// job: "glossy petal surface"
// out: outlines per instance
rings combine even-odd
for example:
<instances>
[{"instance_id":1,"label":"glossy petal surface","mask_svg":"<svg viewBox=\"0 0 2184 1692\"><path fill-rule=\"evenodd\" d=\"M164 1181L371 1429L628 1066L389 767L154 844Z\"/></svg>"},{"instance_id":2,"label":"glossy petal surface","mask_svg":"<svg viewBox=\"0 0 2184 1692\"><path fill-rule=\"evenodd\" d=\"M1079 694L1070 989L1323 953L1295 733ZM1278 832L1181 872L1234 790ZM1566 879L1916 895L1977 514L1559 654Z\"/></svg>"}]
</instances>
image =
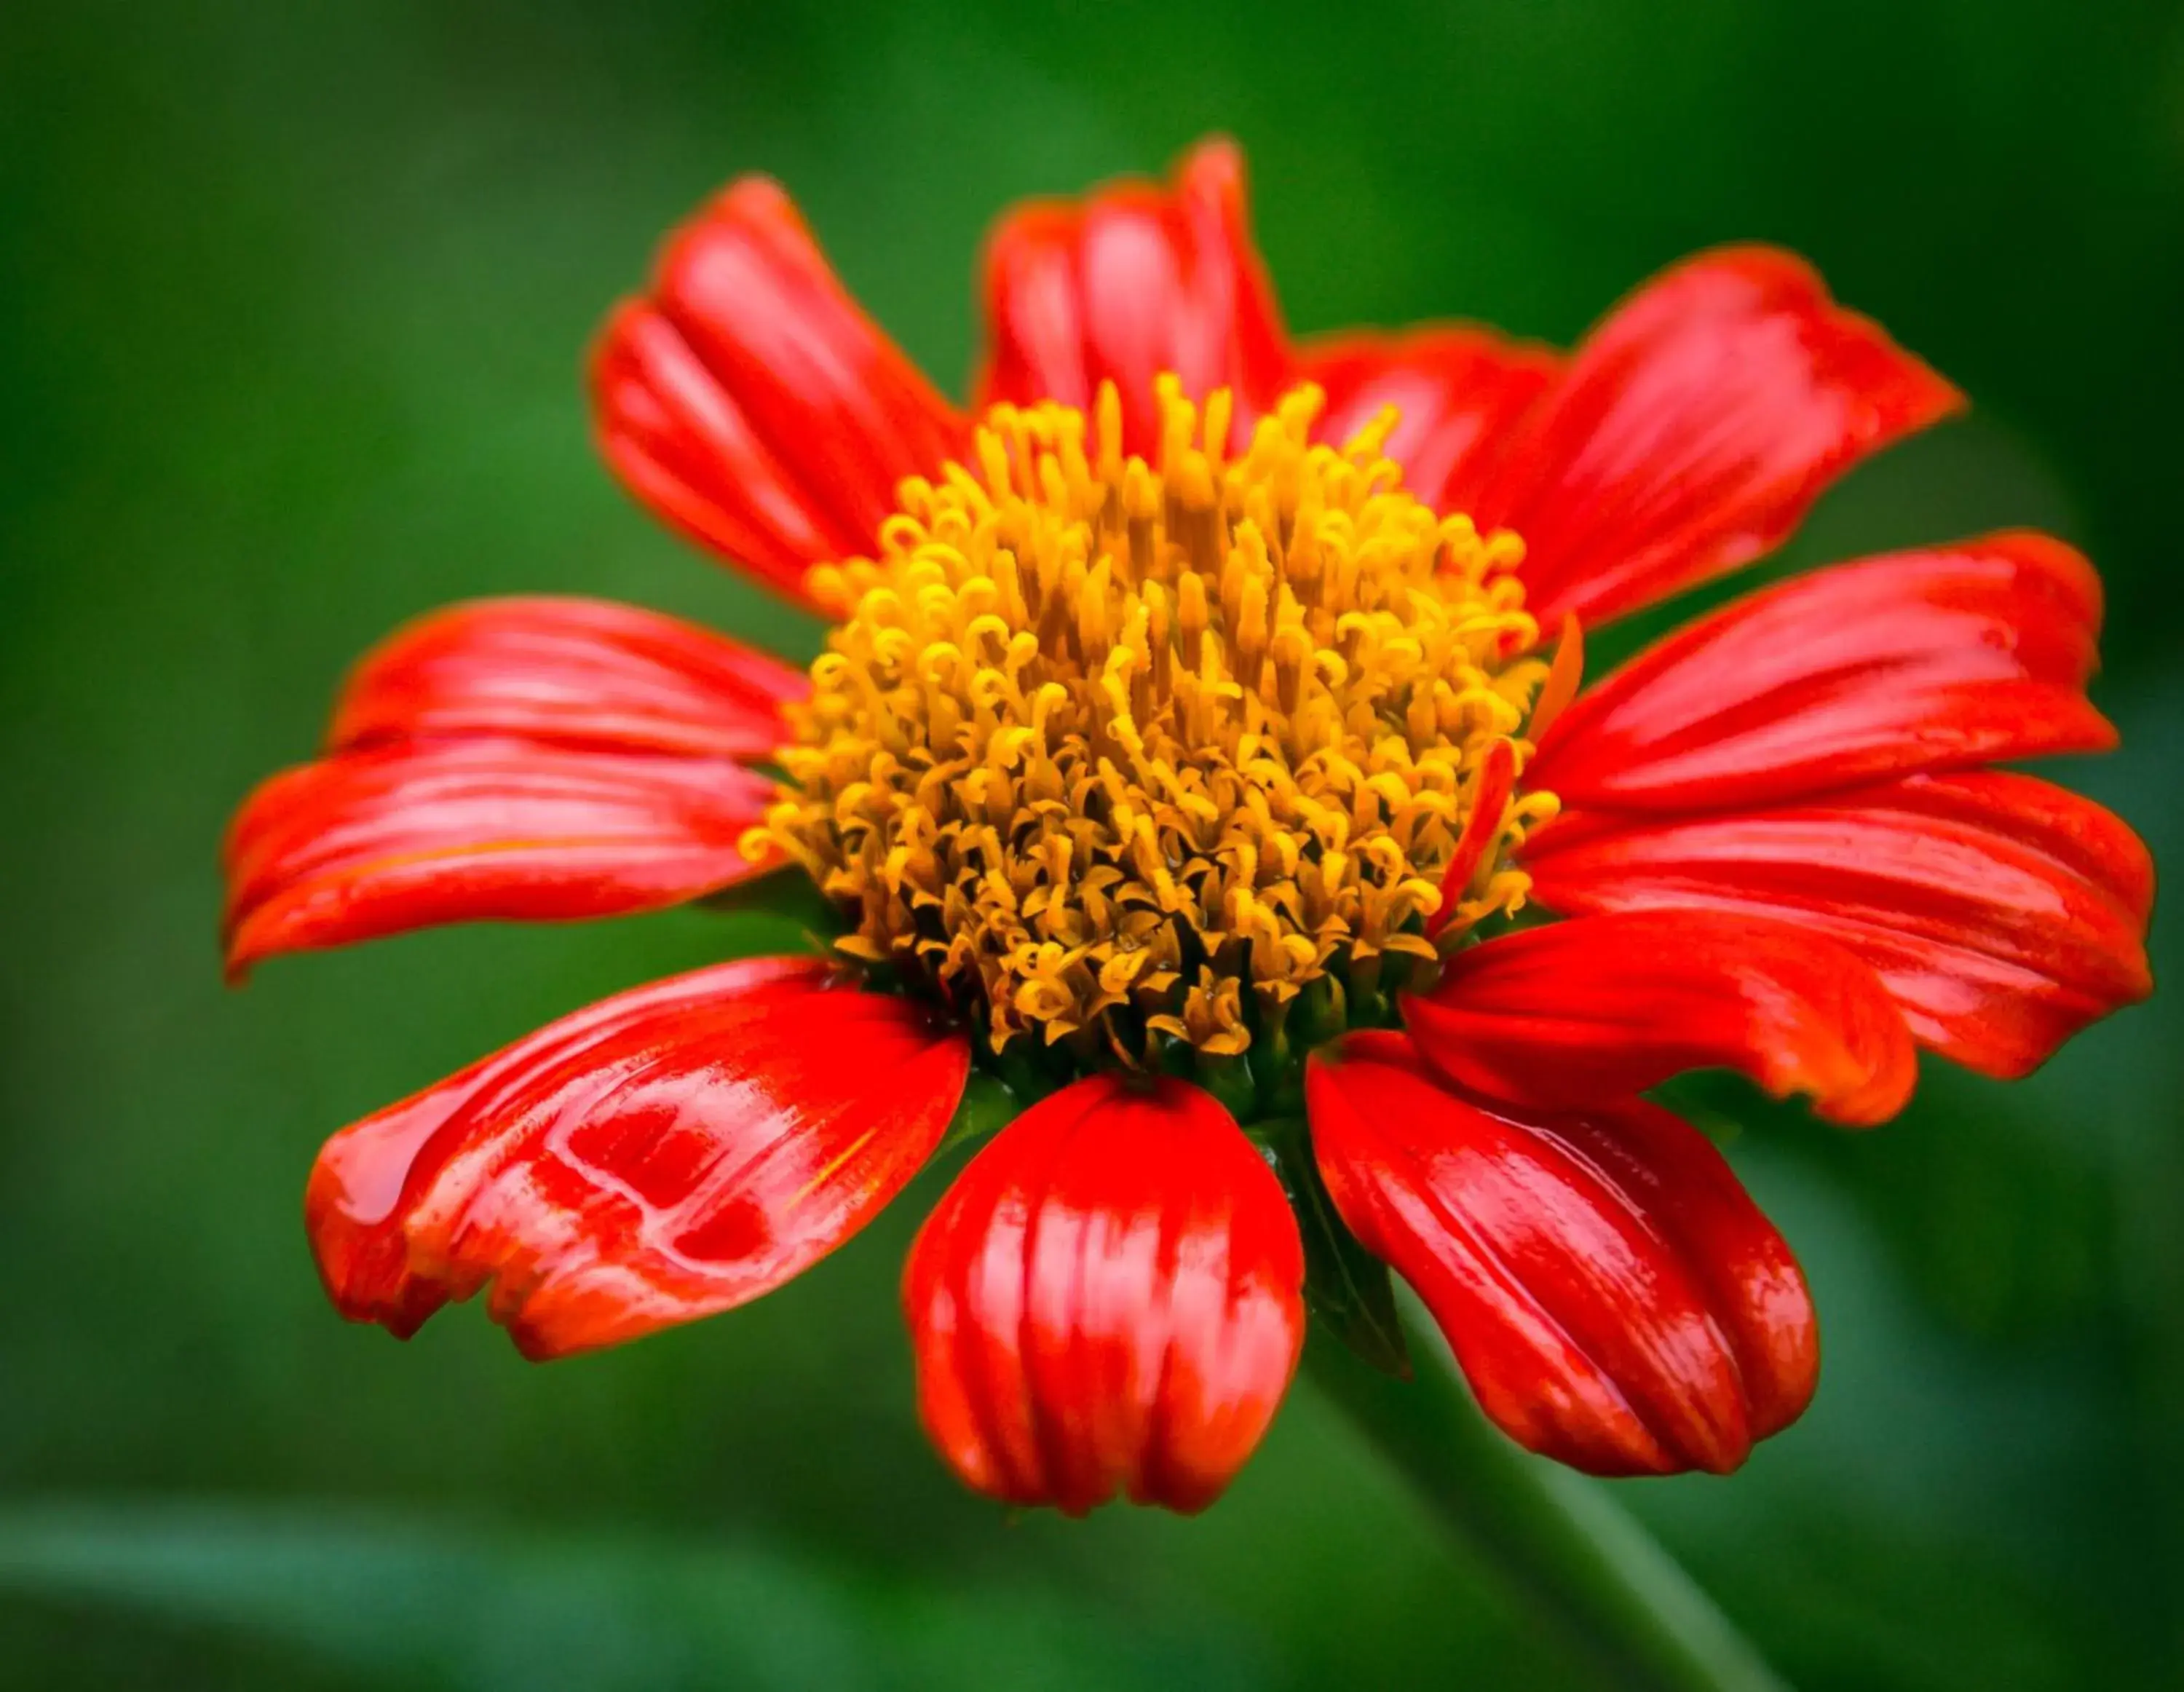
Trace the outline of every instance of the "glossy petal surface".
<instances>
[{"instance_id":1,"label":"glossy petal surface","mask_svg":"<svg viewBox=\"0 0 2184 1692\"><path fill-rule=\"evenodd\" d=\"M1468 509L1482 527L1513 527L1527 542L1527 605L1548 626L1571 611L1591 626L1747 562L1781 541L1830 483L1860 459L1958 408L1957 392L1868 320L1837 307L1813 270L1790 254L1759 247L1705 253L1667 270L1620 305L1582 343L1564 373L1518 426Z\"/></svg>"},{"instance_id":2,"label":"glossy petal surface","mask_svg":"<svg viewBox=\"0 0 2184 1692\"><path fill-rule=\"evenodd\" d=\"M1214 140L1193 149L1167 186L1140 181L1117 182L1079 201L1037 201L1014 209L997 228L987 248L983 273L990 347L978 387L981 403L1053 401L1087 409L1104 380L1115 381L1123 409L1125 450L1150 454L1157 445L1153 377L1173 370L1193 398L1224 385L1234 390L1239 431L1277 398L1286 380L1286 352L1277 304L1250 231L1241 155L1231 142Z\"/></svg>"},{"instance_id":3,"label":"glossy petal surface","mask_svg":"<svg viewBox=\"0 0 2184 1692\"><path fill-rule=\"evenodd\" d=\"M1563 363L1560 354L1541 345L1516 342L1483 327L1451 325L1429 326L1401 334L1343 333L1305 343L1297 349L1290 380L1317 381L1328 396L1318 432L1323 439L1340 444L1392 404L1401 415L1388 446L1389 455L1402 466L1405 485L1440 511L1469 511L1518 420L1554 379Z\"/></svg>"},{"instance_id":4,"label":"glossy petal surface","mask_svg":"<svg viewBox=\"0 0 2184 1692\"><path fill-rule=\"evenodd\" d=\"M1819 1116L1851 1126L1869 1126L1892 1117L1908 1100L1916 1079L1915 1050L1903 1016L1870 966L1835 941L1792 921L1711 911L1660 910L1585 917L1505 934L1454 955L1431 993L1404 997L1404 1022L1426 1060L1466 1092L1536 1109L1569 1109L1622 1099L1689 1070L1720 1067L1741 1070L1778 1097L1808 1094Z\"/></svg>"},{"instance_id":5,"label":"glossy petal surface","mask_svg":"<svg viewBox=\"0 0 2184 1692\"><path fill-rule=\"evenodd\" d=\"M786 194L771 181L748 177L728 188L674 235L646 295L623 303L608 321L593 359L595 426L608 460L631 491L673 526L795 598L810 564L866 553L904 476L933 473L964 442L964 420L846 293Z\"/></svg>"},{"instance_id":6,"label":"glossy petal surface","mask_svg":"<svg viewBox=\"0 0 2184 1692\"><path fill-rule=\"evenodd\" d=\"M1667 817L1568 813L1529 843L1524 858L1540 900L1566 913L1669 907L1782 916L1839 942L1868 960L1895 996L1918 1040L1971 1067L2004 1077L2030 1071L2086 1023L2145 996L2151 986L2144 942L2154 884L2149 854L2129 827L2102 807L2031 776L1983 771L1908 779L1769 810Z\"/></svg>"},{"instance_id":7,"label":"glossy petal surface","mask_svg":"<svg viewBox=\"0 0 2184 1692\"><path fill-rule=\"evenodd\" d=\"M1424 925L1428 938L1437 935L1456 913L1475 875L1500 837L1505 807L1515 784L1518 762L1513 742L1503 737L1490 743L1484 755L1470 804L1471 809L1445 871L1439 890L1440 904Z\"/></svg>"},{"instance_id":8,"label":"glossy petal surface","mask_svg":"<svg viewBox=\"0 0 2184 1692\"><path fill-rule=\"evenodd\" d=\"M634 990L579 1011L410 1099L342 1131L323 1149L307 1191L306 1219L324 1281L343 1315L407 1335L442 1305L491 1286L490 1310L527 1355L543 1359L610 1344L744 1303L781 1284L849 1238L900 1189L935 1148L959 1100L968 1070L968 1047L905 999L860 993L815 959L742 960Z\"/></svg>"},{"instance_id":9,"label":"glossy petal surface","mask_svg":"<svg viewBox=\"0 0 2184 1692\"><path fill-rule=\"evenodd\" d=\"M1913 772L1960 769L1993 760L2110 747L2115 733L2082 693L2096 664L2100 603L2098 579L2080 554L2048 537L2016 532L1836 566L1753 593L1680 629L1577 699L1545 737L1526 782L1557 792L1568 807L1663 811L1762 804Z\"/></svg>"},{"instance_id":10,"label":"glossy petal surface","mask_svg":"<svg viewBox=\"0 0 2184 1692\"><path fill-rule=\"evenodd\" d=\"M282 952L340 945L450 921L573 919L627 913L681 903L754 872L737 843L772 798L772 783L727 760L581 752L509 740L402 742L332 757L271 776L250 796L231 826L224 856L229 893L225 927L229 971L238 977L260 959Z\"/></svg>"},{"instance_id":11,"label":"glossy petal surface","mask_svg":"<svg viewBox=\"0 0 2184 1692\"><path fill-rule=\"evenodd\" d=\"M1735 1469L1757 1440L1792 1422L1810 1399L1818 1365L1817 1331L1804 1280L1788 1249L1706 1138L1669 1113L1636 1099L1571 1116L1524 1115L1488 1107L1445 1086L1400 1033L1355 1034L1309 1061L1306 1091L1313 1143L1329 1190L1350 1229L1412 1283L1437 1320L1485 1414L1523 1445L1592 1473L1618 1475Z\"/></svg>"},{"instance_id":12,"label":"glossy petal surface","mask_svg":"<svg viewBox=\"0 0 2184 1692\"><path fill-rule=\"evenodd\" d=\"M1216 1499L1262 1438L1293 1372L1303 1337L1301 1241L1278 1180L1223 1108L1203 1092L1173 1079L1150 1085L1108 1072L1078 1082L1033 1106L976 1157L923 1227L907 1265L904 1296L917 1357L921 1414L936 1445L968 1485L1000 1500L1081 1513L1117 1495L1192 1512Z\"/></svg>"},{"instance_id":13,"label":"glossy petal surface","mask_svg":"<svg viewBox=\"0 0 2184 1692\"><path fill-rule=\"evenodd\" d=\"M809 692L803 673L729 638L676 618L610 602L577 598L525 597L475 601L437 610L394 633L358 665L337 704L330 743L337 751L408 737L504 736L572 749L744 759L769 756L786 736L780 707Z\"/></svg>"}]
</instances>

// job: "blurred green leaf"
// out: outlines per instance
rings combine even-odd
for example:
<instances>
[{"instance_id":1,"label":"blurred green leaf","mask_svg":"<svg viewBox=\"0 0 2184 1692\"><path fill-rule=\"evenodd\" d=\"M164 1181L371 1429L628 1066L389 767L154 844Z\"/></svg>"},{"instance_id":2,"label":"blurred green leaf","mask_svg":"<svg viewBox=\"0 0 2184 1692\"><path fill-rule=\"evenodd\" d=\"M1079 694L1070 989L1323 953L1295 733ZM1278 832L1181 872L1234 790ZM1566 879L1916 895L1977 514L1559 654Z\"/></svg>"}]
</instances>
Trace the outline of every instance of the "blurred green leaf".
<instances>
[{"instance_id":1,"label":"blurred green leaf","mask_svg":"<svg viewBox=\"0 0 2184 1692\"><path fill-rule=\"evenodd\" d=\"M718 1687L848 1692L952 1692L969 1684L1064 1692L1145 1687L1246 1685L1249 1665L1209 1636L1179 1640L1115 1626L1023 1584L928 1588L874 1580L749 1545L494 1533L346 1508L57 1502L0 1511L0 1595L157 1615L180 1622L243 1631L289 1644L392 1685L446 1687L451 1692L535 1692L544 1687L638 1692Z\"/></svg>"}]
</instances>

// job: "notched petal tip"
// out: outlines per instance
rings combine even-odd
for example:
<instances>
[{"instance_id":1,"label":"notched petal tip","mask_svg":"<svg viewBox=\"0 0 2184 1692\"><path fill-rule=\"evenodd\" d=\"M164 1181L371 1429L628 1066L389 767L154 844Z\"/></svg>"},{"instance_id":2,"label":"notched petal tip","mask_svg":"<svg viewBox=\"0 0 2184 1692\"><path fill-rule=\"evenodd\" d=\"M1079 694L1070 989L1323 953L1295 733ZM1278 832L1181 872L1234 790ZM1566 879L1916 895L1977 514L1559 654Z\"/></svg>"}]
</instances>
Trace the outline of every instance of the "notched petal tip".
<instances>
[{"instance_id":1,"label":"notched petal tip","mask_svg":"<svg viewBox=\"0 0 2184 1692\"><path fill-rule=\"evenodd\" d=\"M1868 318L1836 304L1810 264L1776 248L1747 245L1703 253L1665 270L1611 312L1578 348L1564 374L1524 416L1470 509L1482 525L1512 527L1525 537L1528 606L1545 621L1574 610L1593 626L1748 562L1783 541L1823 491L1857 462L1959 409L1964 396Z\"/></svg>"},{"instance_id":2,"label":"notched petal tip","mask_svg":"<svg viewBox=\"0 0 2184 1692\"><path fill-rule=\"evenodd\" d=\"M669 524L793 599L809 604L803 579L811 565L867 552L904 477L934 474L966 442L966 421L852 298L835 275L787 192L768 178L744 178L723 191L671 237L647 292L614 309L595 344L589 365L596 430L604 456L630 491Z\"/></svg>"},{"instance_id":3,"label":"notched petal tip","mask_svg":"<svg viewBox=\"0 0 2184 1692\"><path fill-rule=\"evenodd\" d=\"M677 618L616 602L574 596L532 595L470 600L438 608L395 630L355 665L337 702L327 752L357 751L407 739L501 737L571 750L739 759L766 758L788 735L783 707L809 694L805 673L726 636Z\"/></svg>"},{"instance_id":4,"label":"notched petal tip","mask_svg":"<svg viewBox=\"0 0 2184 1692\"><path fill-rule=\"evenodd\" d=\"M1659 1108L1634 1099L1579 1112L1522 1112L1465 1097L1437 1077L1401 1033L1355 1033L1307 1064L1312 1136L1326 1184L1346 1225L1416 1288L1441 1328L1484 1412L1520 1444L1588 1472L1612 1476L1735 1470L1756 1441L1787 1426L1809 1402L1818 1373L1818 1333L1805 1283L1788 1249L1702 1134Z\"/></svg>"},{"instance_id":5,"label":"notched petal tip","mask_svg":"<svg viewBox=\"0 0 2184 1692\"><path fill-rule=\"evenodd\" d=\"M968 1077L968 1046L905 1000L857 992L822 960L788 958L736 961L635 990L574 1014L410 1099L340 1132L325 1147L306 1191L306 1220L324 1283L343 1315L407 1336L442 1305L490 1288L489 1311L531 1358L569 1356L733 1307L773 1289L845 1241L900 1189L939 1142Z\"/></svg>"},{"instance_id":6,"label":"notched petal tip","mask_svg":"<svg viewBox=\"0 0 2184 1692\"><path fill-rule=\"evenodd\" d=\"M1304 1335L1302 1244L1278 1180L1223 1108L1195 1087L1107 1073L1084 1079L1044 1099L1000 1133L963 1172L922 1229L905 1270L904 1299L917 1361L921 1416L937 1448L967 1485L1004 1502L1083 1513L1118 1496L1190 1514L1213 1502L1256 1445L1292 1377Z\"/></svg>"},{"instance_id":7,"label":"notched petal tip","mask_svg":"<svg viewBox=\"0 0 2184 1692\"><path fill-rule=\"evenodd\" d=\"M1159 444L1154 377L1173 372L1194 398L1222 387L1234 394L1236 439L1246 439L1252 420L1273 403L1290 376L1287 342L1271 281L1251 237L1242 153L1234 143L1216 136L1188 152L1167 184L1123 178L1078 199L1033 199L1010 210L986 240L981 263L989 344L974 387L979 404L1052 401L1086 409L1106 381L1116 384L1126 450L1150 455Z\"/></svg>"},{"instance_id":8,"label":"notched petal tip","mask_svg":"<svg viewBox=\"0 0 2184 1692\"><path fill-rule=\"evenodd\" d=\"M224 854L227 893L223 934L231 978L276 954L343 945L454 921L569 921L665 908L718 889L764 868L743 855L740 837L761 817L772 790L765 780L730 760L587 751L497 737L390 742L337 754L272 776L248 798L231 826Z\"/></svg>"},{"instance_id":9,"label":"notched petal tip","mask_svg":"<svg viewBox=\"0 0 2184 1692\"><path fill-rule=\"evenodd\" d=\"M1834 791L1893 776L1967 768L1994 760L2106 749L2115 732L2084 697L2098 655L2099 582L2082 554L2048 536L2010 531L1828 567L1748 594L1667 636L1578 698L1543 739L1527 778L1559 794L1566 807L1663 813L1766 803Z\"/></svg>"},{"instance_id":10,"label":"notched petal tip","mask_svg":"<svg viewBox=\"0 0 2184 1692\"><path fill-rule=\"evenodd\" d=\"M1819 268L1798 253L1763 242L1730 242L1701 251L1670 270L1669 276L1690 268L1713 267L1746 277L1761 297L1809 317L1825 334L1835 358L1844 364L1869 360L1870 369L1858 391L1875 432L1899 434L1936 423L1970 409L1968 394L1918 356L1903 347L1876 318L1837 302Z\"/></svg>"},{"instance_id":11,"label":"notched petal tip","mask_svg":"<svg viewBox=\"0 0 2184 1692\"><path fill-rule=\"evenodd\" d=\"M1791 921L1708 911L1658 909L1570 920L1502 935L1450 959L1433 990L1403 999L1405 1022L1422 1056L1468 1092L1524 1106L1562 1110L1625 1099L1688 1070L1723 1067L1740 1071L1777 1096L1808 1095L1818 1115L1845 1127L1870 1127L1894 1116L1908 1103L1916 1081L1916 1049L1903 1016L1872 967L1825 933Z\"/></svg>"},{"instance_id":12,"label":"notched petal tip","mask_svg":"<svg viewBox=\"0 0 2184 1692\"><path fill-rule=\"evenodd\" d=\"M2147 995L2152 986L2145 943L2153 888L2152 857L2130 827L2103 808L2041 779L2013 772L1979 771L1908 778L1767 808L1664 815L1567 813L1528 843L1524 858L1541 903L1571 915L1673 908L1775 917L1797 923L1853 952L1877 973L1919 1044L1982 1072L2008 1079L2030 1072L2084 1026Z\"/></svg>"}]
</instances>

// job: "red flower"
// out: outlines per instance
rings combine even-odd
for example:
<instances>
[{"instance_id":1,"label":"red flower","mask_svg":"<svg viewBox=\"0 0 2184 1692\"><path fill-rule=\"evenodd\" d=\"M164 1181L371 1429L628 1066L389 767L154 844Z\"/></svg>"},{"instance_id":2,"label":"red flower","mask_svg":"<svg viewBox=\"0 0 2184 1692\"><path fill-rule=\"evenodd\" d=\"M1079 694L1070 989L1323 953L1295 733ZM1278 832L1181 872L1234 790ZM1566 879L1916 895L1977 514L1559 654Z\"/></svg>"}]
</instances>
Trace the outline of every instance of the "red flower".
<instances>
[{"instance_id":1,"label":"red flower","mask_svg":"<svg viewBox=\"0 0 2184 1692\"><path fill-rule=\"evenodd\" d=\"M1081 1511L1116 1495L1194 1511L1216 1497L1264 1433L1301 1352L1306 1261L1284 1188L1240 1124L1306 1117L1312 1158L1283 1178L1323 1182L1344 1225L1426 1300L1487 1414L1523 1444L1596 1473L1731 1468L1809 1400L1818 1358L1812 1305L1795 1260L1708 1140L1641 1094L1681 1071L1727 1066L1847 1126L1881 1122L1909 1097L1919 1044L1994 1076L2024 1074L2086 1023L2145 994L2151 865L2129 828L2097 805L1993 763L2114 743L2088 702L2100 594L2086 560L2053 538L2008 533L1834 567L1733 602L1580 693L1579 632L1742 565L1779 542L1837 474L1959 404L1954 390L1780 252L1709 253L1641 287L1568 356L1467 326L1293 341L1250 237L1237 153L1210 143L1174 179L1015 211L989 246L979 422L946 401L847 296L779 187L738 182L675 236L648 291L612 314L593 365L600 439L616 473L668 521L838 624L810 678L720 636L645 611L576 599L460 605L396 633L350 680L325 755L253 794L227 843L229 967L452 919L593 917L682 902L798 859L844 914L841 958L733 961L609 999L333 1137L309 1185L311 1239L337 1306L400 1333L477 1290L533 1357L608 1344L757 1297L848 1239L935 1151L971 1085L1027 1109L972 1160L918 1237L904 1283L927 1428L959 1475L994 1497ZM1563 920L1509 927L1527 898Z\"/></svg>"}]
</instances>

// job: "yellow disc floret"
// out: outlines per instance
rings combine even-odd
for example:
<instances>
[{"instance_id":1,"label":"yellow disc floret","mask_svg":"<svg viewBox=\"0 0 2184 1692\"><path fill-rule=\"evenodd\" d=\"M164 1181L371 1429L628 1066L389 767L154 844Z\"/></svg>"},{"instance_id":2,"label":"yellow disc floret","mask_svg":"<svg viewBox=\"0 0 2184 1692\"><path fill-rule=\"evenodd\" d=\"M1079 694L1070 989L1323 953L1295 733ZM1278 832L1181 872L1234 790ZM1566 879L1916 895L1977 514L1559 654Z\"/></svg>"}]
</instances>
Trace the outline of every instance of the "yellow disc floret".
<instances>
[{"instance_id":1,"label":"yellow disc floret","mask_svg":"<svg viewBox=\"0 0 2184 1692\"><path fill-rule=\"evenodd\" d=\"M779 759L784 793L747 848L793 854L855 923L838 944L981 1020L996 1052L1020 1037L1070 1044L1084 1060L1151 1064L1171 1041L1223 1055L1278 1032L1300 992L1323 1006L1374 994L1491 912L1514 912L1529 885L1508 852L1555 804L1489 776L1490 750L1506 739L1522 765L1527 716L1549 671L1514 574L1521 543L1421 504L1383 452L1392 411L1340 448L1309 442L1322 397L1311 387L1290 393L1231 459L1229 396L1213 393L1201 413L1164 377L1157 465L1122 454L1117 395L1104 388L1092 415L1056 404L990 409L967 463L905 484L877 554L815 570L811 591L839 617ZM1442 883L1461 842L1476 865L1441 916ZM1465 832L1482 788L1496 813Z\"/></svg>"}]
</instances>

